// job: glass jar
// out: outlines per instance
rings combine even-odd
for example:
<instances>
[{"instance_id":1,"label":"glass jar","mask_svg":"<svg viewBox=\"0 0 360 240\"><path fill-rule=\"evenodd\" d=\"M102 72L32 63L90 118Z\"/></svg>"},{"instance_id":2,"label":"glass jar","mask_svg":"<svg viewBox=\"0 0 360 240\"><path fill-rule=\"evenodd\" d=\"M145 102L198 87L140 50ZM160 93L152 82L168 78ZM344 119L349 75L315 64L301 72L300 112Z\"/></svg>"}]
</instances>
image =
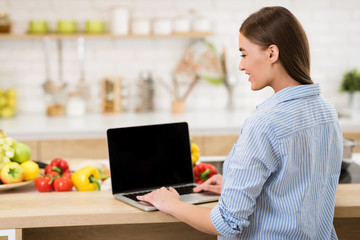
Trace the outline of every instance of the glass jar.
<instances>
[{"instance_id":1,"label":"glass jar","mask_svg":"<svg viewBox=\"0 0 360 240\"><path fill-rule=\"evenodd\" d=\"M5 13L0 13L0 33L10 33L11 29L11 24L9 16Z\"/></svg>"},{"instance_id":2,"label":"glass jar","mask_svg":"<svg viewBox=\"0 0 360 240\"><path fill-rule=\"evenodd\" d=\"M1 88L0 86L0 118L9 118L15 116L17 112L17 92L15 88Z\"/></svg>"},{"instance_id":3,"label":"glass jar","mask_svg":"<svg viewBox=\"0 0 360 240\"><path fill-rule=\"evenodd\" d=\"M18 105L17 101L16 78L15 74L13 74L13 72L6 71L2 71L1 73L0 71L0 118L9 118L15 116L17 113L17 109Z\"/></svg>"},{"instance_id":4,"label":"glass jar","mask_svg":"<svg viewBox=\"0 0 360 240\"><path fill-rule=\"evenodd\" d=\"M139 79L137 83L137 97L136 112L150 112L154 111L154 80L153 80L151 72L147 71L142 71L144 72L140 72Z\"/></svg>"},{"instance_id":5,"label":"glass jar","mask_svg":"<svg viewBox=\"0 0 360 240\"><path fill-rule=\"evenodd\" d=\"M122 101L122 96L121 92L122 86L122 78L118 77L104 77L101 82L101 86L102 112L105 113L121 113L123 112Z\"/></svg>"},{"instance_id":6,"label":"glass jar","mask_svg":"<svg viewBox=\"0 0 360 240\"><path fill-rule=\"evenodd\" d=\"M75 92L70 92L67 100L66 111L67 116L81 116L85 115L86 111L86 103L80 91L73 91Z\"/></svg>"},{"instance_id":7,"label":"glass jar","mask_svg":"<svg viewBox=\"0 0 360 240\"><path fill-rule=\"evenodd\" d=\"M50 82L48 82L44 84L45 97L46 105L46 114L49 116L61 116L65 115L66 111L65 104L66 106L66 84L60 83L58 84Z\"/></svg>"}]
</instances>

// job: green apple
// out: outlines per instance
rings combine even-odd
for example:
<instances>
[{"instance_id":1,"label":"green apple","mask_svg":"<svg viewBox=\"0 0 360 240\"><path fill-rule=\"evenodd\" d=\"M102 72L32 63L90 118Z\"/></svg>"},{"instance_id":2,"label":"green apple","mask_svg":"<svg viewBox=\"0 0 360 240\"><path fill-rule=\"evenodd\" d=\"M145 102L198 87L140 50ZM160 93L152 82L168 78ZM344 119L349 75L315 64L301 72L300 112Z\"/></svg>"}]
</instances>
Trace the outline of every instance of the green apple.
<instances>
[{"instance_id":1,"label":"green apple","mask_svg":"<svg viewBox=\"0 0 360 240\"><path fill-rule=\"evenodd\" d=\"M11 160L14 162L20 163L20 164L24 162L29 160L31 156L31 150L29 146L23 143L19 142L15 142L12 147L15 151L14 156Z\"/></svg>"},{"instance_id":2,"label":"green apple","mask_svg":"<svg viewBox=\"0 0 360 240\"><path fill-rule=\"evenodd\" d=\"M18 162L9 162L5 164L1 170L0 175L1 181L5 184L9 184L22 182L24 178L24 171Z\"/></svg>"}]
</instances>

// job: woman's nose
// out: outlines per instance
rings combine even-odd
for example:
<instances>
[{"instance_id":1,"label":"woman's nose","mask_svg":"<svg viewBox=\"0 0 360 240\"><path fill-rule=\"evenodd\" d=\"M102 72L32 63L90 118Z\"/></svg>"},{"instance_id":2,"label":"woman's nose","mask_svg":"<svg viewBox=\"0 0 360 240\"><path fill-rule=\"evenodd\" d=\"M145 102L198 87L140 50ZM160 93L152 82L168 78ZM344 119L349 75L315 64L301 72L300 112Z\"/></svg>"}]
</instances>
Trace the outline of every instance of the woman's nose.
<instances>
[{"instance_id":1,"label":"woman's nose","mask_svg":"<svg viewBox=\"0 0 360 240\"><path fill-rule=\"evenodd\" d=\"M243 60L241 60L239 64L239 69L240 71L244 71L245 69L243 62Z\"/></svg>"}]
</instances>

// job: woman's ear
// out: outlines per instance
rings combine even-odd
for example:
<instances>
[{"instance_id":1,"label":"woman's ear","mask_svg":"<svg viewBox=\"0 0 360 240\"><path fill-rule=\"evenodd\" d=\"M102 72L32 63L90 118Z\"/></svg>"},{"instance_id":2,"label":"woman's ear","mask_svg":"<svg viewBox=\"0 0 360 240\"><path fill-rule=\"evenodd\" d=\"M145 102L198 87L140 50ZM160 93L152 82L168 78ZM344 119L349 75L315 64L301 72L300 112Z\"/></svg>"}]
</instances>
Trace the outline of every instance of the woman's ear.
<instances>
[{"instance_id":1,"label":"woman's ear","mask_svg":"<svg viewBox=\"0 0 360 240\"><path fill-rule=\"evenodd\" d=\"M271 63L275 63L278 60L279 56L279 50L277 46L275 45L270 45L268 49L269 53L269 60Z\"/></svg>"}]
</instances>

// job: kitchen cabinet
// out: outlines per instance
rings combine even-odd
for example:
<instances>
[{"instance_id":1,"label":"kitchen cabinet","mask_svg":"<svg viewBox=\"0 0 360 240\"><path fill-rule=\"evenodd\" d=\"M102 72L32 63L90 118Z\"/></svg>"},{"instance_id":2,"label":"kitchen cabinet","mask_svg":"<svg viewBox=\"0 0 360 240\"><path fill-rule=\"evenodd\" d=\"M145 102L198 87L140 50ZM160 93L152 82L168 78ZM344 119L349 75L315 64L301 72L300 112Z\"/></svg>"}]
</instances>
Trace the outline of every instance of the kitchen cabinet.
<instances>
[{"instance_id":1,"label":"kitchen cabinet","mask_svg":"<svg viewBox=\"0 0 360 240\"><path fill-rule=\"evenodd\" d=\"M66 158L79 158L104 159L108 159L107 151L107 144L106 139L66 139L62 140L43 140L37 141L38 147L37 155L40 161L49 160L57 157Z\"/></svg>"},{"instance_id":2,"label":"kitchen cabinet","mask_svg":"<svg viewBox=\"0 0 360 240\"><path fill-rule=\"evenodd\" d=\"M32 151L32 159L42 161L48 161L56 157L69 158L79 158L102 159L108 159L108 152L106 139L102 138L94 138L92 139L62 139L48 140L44 139L40 140L24 140L23 142L29 145ZM235 135L214 135L212 136L193 136L192 141L198 145L200 149L200 156L225 156L229 154L238 137ZM348 137L356 140L360 143L360 133L344 133L344 137ZM354 150L354 152L360 152L360 146L357 146Z\"/></svg>"},{"instance_id":3,"label":"kitchen cabinet","mask_svg":"<svg viewBox=\"0 0 360 240\"><path fill-rule=\"evenodd\" d=\"M23 142L29 145L32 151L32 159L42 161L48 161L56 157L69 158L79 158L102 159L108 159L108 154L107 143L106 139L100 138L94 139L66 139L44 140L24 140ZM237 136L194 136L191 140L199 146L201 156L227 155L230 151L234 143L237 139Z\"/></svg>"}]
</instances>

